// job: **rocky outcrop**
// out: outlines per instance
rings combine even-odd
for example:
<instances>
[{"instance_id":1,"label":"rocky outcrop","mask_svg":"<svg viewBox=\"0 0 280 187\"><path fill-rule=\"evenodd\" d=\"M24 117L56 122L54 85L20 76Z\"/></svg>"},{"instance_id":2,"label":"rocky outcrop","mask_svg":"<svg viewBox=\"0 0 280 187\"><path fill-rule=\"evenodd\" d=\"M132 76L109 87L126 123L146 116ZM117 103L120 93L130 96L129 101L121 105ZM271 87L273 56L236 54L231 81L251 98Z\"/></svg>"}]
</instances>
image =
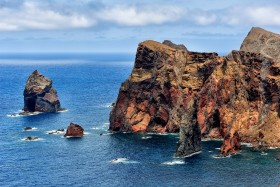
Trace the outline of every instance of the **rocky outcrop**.
<instances>
[{"instance_id":1,"label":"rocky outcrop","mask_svg":"<svg viewBox=\"0 0 280 187\"><path fill-rule=\"evenodd\" d=\"M182 44L177 44L179 45L175 44L169 40L164 40L162 44L166 45L174 49L178 50L182 50L187 52L188 51L186 47Z\"/></svg>"},{"instance_id":2,"label":"rocky outcrop","mask_svg":"<svg viewBox=\"0 0 280 187\"><path fill-rule=\"evenodd\" d=\"M280 52L279 54L280 48L280 35L270 32L258 27L253 27L244 40L240 48L241 51L243 51L255 53L260 53L269 58L273 58L276 61L280 61Z\"/></svg>"},{"instance_id":3,"label":"rocky outcrop","mask_svg":"<svg viewBox=\"0 0 280 187\"><path fill-rule=\"evenodd\" d=\"M80 125L72 123L71 122L67 129L65 134L64 137L82 137L84 134L84 130Z\"/></svg>"},{"instance_id":4,"label":"rocky outcrop","mask_svg":"<svg viewBox=\"0 0 280 187\"><path fill-rule=\"evenodd\" d=\"M243 42L243 49L247 46L246 51L233 51L223 58L214 53L197 53L174 48L152 41L146 41L139 44L134 67L130 76L121 86L117 101L110 115L110 131L176 132L180 131L180 140L176 156L186 156L201 150L200 137L225 139L220 151L222 156L235 153L240 149L240 142L260 143L266 146L280 146L280 65L277 59L270 58L266 54L249 52L251 48Z\"/></svg>"},{"instance_id":5,"label":"rocky outcrop","mask_svg":"<svg viewBox=\"0 0 280 187\"><path fill-rule=\"evenodd\" d=\"M23 94L24 96L24 111L25 113L32 112L56 112L60 110L61 110L60 103L59 99L58 98L56 90L53 88L51 80L45 77L36 70L29 76L29 77L26 83L25 89Z\"/></svg>"}]
</instances>

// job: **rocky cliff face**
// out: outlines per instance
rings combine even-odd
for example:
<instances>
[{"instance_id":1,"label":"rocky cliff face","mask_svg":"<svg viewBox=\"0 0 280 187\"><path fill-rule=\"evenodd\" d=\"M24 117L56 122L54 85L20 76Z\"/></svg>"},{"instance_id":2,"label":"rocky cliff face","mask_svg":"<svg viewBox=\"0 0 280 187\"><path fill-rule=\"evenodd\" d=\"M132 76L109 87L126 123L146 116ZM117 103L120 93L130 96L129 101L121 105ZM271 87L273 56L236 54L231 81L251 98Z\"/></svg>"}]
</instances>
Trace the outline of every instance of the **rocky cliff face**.
<instances>
[{"instance_id":1,"label":"rocky cliff face","mask_svg":"<svg viewBox=\"0 0 280 187\"><path fill-rule=\"evenodd\" d=\"M227 57L221 57L214 53L201 53L191 52L152 41L141 42L137 51L135 65L129 78L122 84L116 104L113 108L110 117L110 131L130 131L135 132L139 131L152 132L180 132L180 139L176 156L186 156L201 150L200 137L221 138L225 139L220 152L224 156L235 153L240 147L240 141L269 146L280 146L280 110L279 106L280 100L280 66L277 60L270 58L265 54L242 51L232 51ZM250 47L243 42L243 47L250 51Z\"/></svg>"},{"instance_id":2,"label":"rocky cliff face","mask_svg":"<svg viewBox=\"0 0 280 187\"><path fill-rule=\"evenodd\" d=\"M23 94L24 96L24 112L36 112L34 111L43 112L56 112L60 110L61 110L60 103L58 99L57 93L55 89L53 88L51 80L45 77L36 70L29 76L29 77L26 83L25 89Z\"/></svg>"}]
</instances>

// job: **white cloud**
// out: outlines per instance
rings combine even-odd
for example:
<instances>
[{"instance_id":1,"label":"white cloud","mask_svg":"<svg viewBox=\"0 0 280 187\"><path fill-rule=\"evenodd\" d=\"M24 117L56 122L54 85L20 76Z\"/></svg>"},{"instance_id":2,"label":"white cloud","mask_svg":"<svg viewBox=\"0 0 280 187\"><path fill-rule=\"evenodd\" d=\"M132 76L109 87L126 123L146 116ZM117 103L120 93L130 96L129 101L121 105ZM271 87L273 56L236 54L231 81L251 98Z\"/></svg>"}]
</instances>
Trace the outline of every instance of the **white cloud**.
<instances>
[{"instance_id":1,"label":"white cloud","mask_svg":"<svg viewBox=\"0 0 280 187\"><path fill-rule=\"evenodd\" d=\"M229 8L224 11L225 14L220 14L219 16L222 24L230 25L235 26L249 25L262 26L280 26L280 13L279 11L280 7L278 6L258 6L254 5L256 6L245 6L247 7L241 6L243 7L239 6Z\"/></svg>"},{"instance_id":2,"label":"white cloud","mask_svg":"<svg viewBox=\"0 0 280 187\"><path fill-rule=\"evenodd\" d=\"M159 5L155 6L149 5L151 6L140 6L140 7L124 5L118 5L120 6L115 6L107 8L103 10L98 13L98 17L102 20L108 21L116 23L120 25L129 26L144 26L154 24L162 24L168 22L174 22L178 20L183 14L183 10L181 8L173 6L163 6Z\"/></svg>"},{"instance_id":3,"label":"white cloud","mask_svg":"<svg viewBox=\"0 0 280 187\"><path fill-rule=\"evenodd\" d=\"M65 15L59 12L54 11L49 9L45 9L31 2L26 1L19 9L7 8L0 8L0 30L19 30L36 29L40 29L44 30L49 29L53 29L76 28L80 28L92 26L96 23L95 20L90 20L84 15L76 13Z\"/></svg>"},{"instance_id":4,"label":"white cloud","mask_svg":"<svg viewBox=\"0 0 280 187\"><path fill-rule=\"evenodd\" d=\"M213 13L212 12L198 9L194 9L189 11L187 16L189 21L197 25L199 25L204 26L214 24L217 20L217 15L216 15Z\"/></svg>"}]
</instances>

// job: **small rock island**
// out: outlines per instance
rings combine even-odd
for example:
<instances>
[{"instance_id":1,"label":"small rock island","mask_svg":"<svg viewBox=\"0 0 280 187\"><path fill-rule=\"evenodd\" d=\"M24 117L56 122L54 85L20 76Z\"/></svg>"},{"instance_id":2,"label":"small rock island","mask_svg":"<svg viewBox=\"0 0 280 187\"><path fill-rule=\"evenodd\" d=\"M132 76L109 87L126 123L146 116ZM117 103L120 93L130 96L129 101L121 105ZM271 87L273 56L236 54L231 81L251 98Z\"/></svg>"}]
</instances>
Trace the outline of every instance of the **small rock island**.
<instances>
[{"instance_id":1,"label":"small rock island","mask_svg":"<svg viewBox=\"0 0 280 187\"><path fill-rule=\"evenodd\" d=\"M34 112L57 112L62 110L56 91L52 85L52 81L41 74L36 70L29 76L29 77L26 83L23 95L24 95L24 109L23 115L26 114Z\"/></svg>"},{"instance_id":2,"label":"small rock island","mask_svg":"<svg viewBox=\"0 0 280 187\"><path fill-rule=\"evenodd\" d=\"M82 137L84 134L84 129L79 125L71 122L69 126L68 126L65 134L64 137Z\"/></svg>"},{"instance_id":3,"label":"small rock island","mask_svg":"<svg viewBox=\"0 0 280 187\"><path fill-rule=\"evenodd\" d=\"M150 40L140 43L137 50L134 67L130 76L121 86L116 103L113 107L110 116L110 126L109 130L123 132L180 132L180 138L176 154L179 158L188 156L201 151L201 138L216 138L224 140L220 156L225 156L236 153L240 148L240 143L244 142L263 147L280 147L280 141L280 40L280 35L259 28L253 27L242 43L240 50L234 50L226 56L220 56L216 53L192 52L182 45L176 45L169 41L162 43Z\"/></svg>"}]
</instances>

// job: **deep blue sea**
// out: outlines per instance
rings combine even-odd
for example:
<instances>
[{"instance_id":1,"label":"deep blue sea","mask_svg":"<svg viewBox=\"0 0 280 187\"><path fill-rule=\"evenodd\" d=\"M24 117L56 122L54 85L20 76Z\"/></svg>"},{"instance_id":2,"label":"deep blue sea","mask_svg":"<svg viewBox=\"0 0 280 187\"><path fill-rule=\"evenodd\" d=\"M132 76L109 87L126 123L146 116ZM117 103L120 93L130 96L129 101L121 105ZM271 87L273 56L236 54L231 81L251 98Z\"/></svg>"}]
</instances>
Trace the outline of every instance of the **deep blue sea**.
<instances>
[{"instance_id":1,"label":"deep blue sea","mask_svg":"<svg viewBox=\"0 0 280 187\"><path fill-rule=\"evenodd\" d=\"M178 134L165 135L145 134L113 134L107 133L109 122L110 104L116 100L120 85L129 75L133 66L134 54L1 54L0 60L0 186L86 186L134 186L138 187L157 186L276 186L280 185L280 162L274 159L280 156L280 149L270 149L264 153L252 152L250 147L244 145L241 153L227 158L216 158L222 141L203 141L203 152L190 158L178 159L174 157ZM39 114L32 116L19 117L9 116L19 112L23 107L23 92L27 77L36 69L47 77L53 80L53 85L56 89L63 108L67 108L67 112ZM67 128L70 122L78 123L85 129L86 135L81 138L63 138L63 134L57 134L49 135L48 132L56 129ZM41 138L37 141L23 141L27 136L36 136ZM24 127L33 127L33 131L24 131ZM111 161L118 158L116 162Z\"/></svg>"}]
</instances>

